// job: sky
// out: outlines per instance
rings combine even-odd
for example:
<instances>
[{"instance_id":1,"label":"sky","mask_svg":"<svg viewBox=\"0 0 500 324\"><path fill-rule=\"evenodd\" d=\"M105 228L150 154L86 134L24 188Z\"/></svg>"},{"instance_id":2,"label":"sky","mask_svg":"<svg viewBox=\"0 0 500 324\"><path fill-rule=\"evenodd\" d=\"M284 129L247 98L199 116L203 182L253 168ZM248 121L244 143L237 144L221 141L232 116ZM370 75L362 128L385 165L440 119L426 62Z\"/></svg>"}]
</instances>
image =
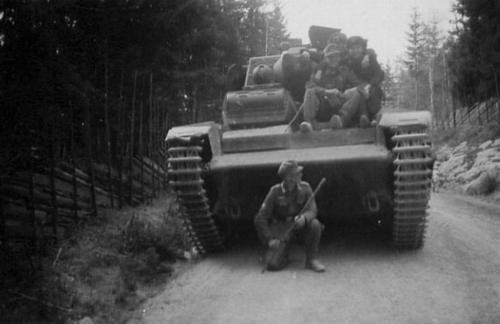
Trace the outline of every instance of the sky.
<instances>
[{"instance_id":1,"label":"sky","mask_svg":"<svg viewBox=\"0 0 500 324\"><path fill-rule=\"evenodd\" d=\"M451 0L279 0L286 23L287 29L293 38L302 38L303 44L309 44L308 30L311 25L316 25L339 28L348 36L358 35L368 39L368 46L377 52L379 62L386 64L394 64L398 57L403 57L407 44L407 37L406 33L409 29L410 18L413 8L417 8L421 15L422 20L428 22L435 20L445 36L450 26L450 20L454 17L451 11L452 5L455 1Z\"/></svg>"}]
</instances>

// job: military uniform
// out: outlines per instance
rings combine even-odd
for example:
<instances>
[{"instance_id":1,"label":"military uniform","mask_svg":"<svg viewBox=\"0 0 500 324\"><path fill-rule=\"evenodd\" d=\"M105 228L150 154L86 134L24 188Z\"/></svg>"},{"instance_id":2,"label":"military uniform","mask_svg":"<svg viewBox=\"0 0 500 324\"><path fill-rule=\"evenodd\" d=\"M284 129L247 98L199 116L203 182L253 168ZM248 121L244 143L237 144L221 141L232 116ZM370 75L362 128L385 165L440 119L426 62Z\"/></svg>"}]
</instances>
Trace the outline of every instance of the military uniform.
<instances>
[{"instance_id":1,"label":"military uniform","mask_svg":"<svg viewBox=\"0 0 500 324\"><path fill-rule=\"evenodd\" d=\"M312 194L312 190L310 186L307 182L301 181L293 190L286 190L285 186L283 182L272 186L255 218L255 224L258 235L263 244L267 246L270 239L282 239L284 234L294 225L294 217L299 214ZM306 222L304 227L296 231L305 243L307 260L313 260L317 257L318 249L322 231L324 226L317 220L317 207L314 198L302 214L305 218ZM275 268L281 268L277 264Z\"/></svg>"},{"instance_id":2,"label":"military uniform","mask_svg":"<svg viewBox=\"0 0 500 324\"><path fill-rule=\"evenodd\" d=\"M378 62L375 52L371 49L367 49L364 56L361 60L356 60L352 58L348 58L347 65L351 72L352 71L354 77L349 79L352 86L357 86L363 84L370 84L370 91L366 101L368 117L372 120L381 108L381 102L384 95L380 85L384 79L385 75Z\"/></svg>"},{"instance_id":3,"label":"military uniform","mask_svg":"<svg viewBox=\"0 0 500 324\"><path fill-rule=\"evenodd\" d=\"M313 77L306 90L304 97L303 107L304 121L311 123L314 126L318 122L328 122L332 116L339 114L341 110L352 111L358 111L361 104L362 98L361 94L356 91L350 91L351 76L352 74L341 61L337 67L330 66L325 60L318 65ZM339 55L342 61L342 54L340 50L332 49L330 44L325 51L325 55ZM331 93L328 90L337 89L338 93Z\"/></svg>"}]
</instances>

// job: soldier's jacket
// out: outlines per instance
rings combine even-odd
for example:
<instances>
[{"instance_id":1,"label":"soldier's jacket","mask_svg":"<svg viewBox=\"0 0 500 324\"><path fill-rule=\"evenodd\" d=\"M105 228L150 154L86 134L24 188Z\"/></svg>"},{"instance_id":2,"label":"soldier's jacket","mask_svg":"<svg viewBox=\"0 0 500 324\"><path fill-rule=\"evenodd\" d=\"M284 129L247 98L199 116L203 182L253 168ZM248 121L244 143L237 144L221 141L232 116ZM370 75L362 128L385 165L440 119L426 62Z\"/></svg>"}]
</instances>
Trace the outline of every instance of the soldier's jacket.
<instances>
[{"instance_id":1,"label":"soldier's jacket","mask_svg":"<svg viewBox=\"0 0 500 324\"><path fill-rule=\"evenodd\" d=\"M260 236L264 238L267 241L273 238L269 224L274 221L292 221L294 217L299 214L313 192L310 186L307 182L302 181L296 188L290 191L286 191L283 183L277 184L271 187L260 209L255 218L255 223ZM302 213L308 222L317 217L317 207L314 198L303 213Z\"/></svg>"},{"instance_id":2,"label":"soldier's jacket","mask_svg":"<svg viewBox=\"0 0 500 324\"><path fill-rule=\"evenodd\" d=\"M344 66L332 67L328 65L324 60L317 66L315 71L313 75L312 81L309 85L309 87L318 87L326 89L337 89L342 92L346 89L346 79L345 68Z\"/></svg>"},{"instance_id":3,"label":"soldier's jacket","mask_svg":"<svg viewBox=\"0 0 500 324\"><path fill-rule=\"evenodd\" d=\"M376 54L372 49L368 49L366 53L361 61L356 61L350 58L347 62L347 66L351 72L352 70L354 78L350 77L348 83L350 83L350 86L356 86L362 83L368 83L374 86L378 85L384 80L385 74L378 63Z\"/></svg>"}]
</instances>

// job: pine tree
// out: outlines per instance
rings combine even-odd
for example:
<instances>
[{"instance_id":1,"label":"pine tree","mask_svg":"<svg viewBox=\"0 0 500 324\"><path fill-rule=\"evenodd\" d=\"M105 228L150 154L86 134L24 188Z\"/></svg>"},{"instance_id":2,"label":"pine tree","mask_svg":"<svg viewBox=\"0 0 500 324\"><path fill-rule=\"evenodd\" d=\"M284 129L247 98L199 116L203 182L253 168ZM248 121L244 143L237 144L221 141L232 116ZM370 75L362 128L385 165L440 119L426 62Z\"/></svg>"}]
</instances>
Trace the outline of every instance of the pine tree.
<instances>
[{"instance_id":1,"label":"pine tree","mask_svg":"<svg viewBox=\"0 0 500 324\"><path fill-rule=\"evenodd\" d=\"M450 58L448 62L452 78L454 98L466 105L470 105L478 101L482 101L492 96L500 97L500 22L498 18L500 14L500 2L487 0L458 0L454 8L456 17L455 22L456 27L453 36L456 40L450 48Z\"/></svg>"},{"instance_id":2,"label":"pine tree","mask_svg":"<svg viewBox=\"0 0 500 324\"><path fill-rule=\"evenodd\" d=\"M434 117L436 116L435 107L435 95L434 91L435 85L435 72L436 58L441 45L441 38L437 26L438 22L434 20L429 24L424 24L423 31L423 48L424 56L427 60L428 72L427 70L429 93L429 108L431 112Z\"/></svg>"},{"instance_id":3,"label":"pine tree","mask_svg":"<svg viewBox=\"0 0 500 324\"><path fill-rule=\"evenodd\" d=\"M421 90L420 82L422 78L424 61L424 44L423 23L422 25L420 14L417 8L414 8L411 17L411 21L409 25L409 32L407 32L407 39L409 44L406 49L406 53L407 59L404 61L408 68L410 75L413 79L414 85L414 95L413 108L419 111L421 104L420 100Z\"/></svg>"},{"instance_id":4,"label":"pine tree","mask_svg":"<svg viewBox=\"0 0 500 324\"><path fill-rule=\"evenodd\" d=\"M384 82L382 84L382 89L385 95L385 104L384 106L390 109L397 109L397 97L398 97L396 80L392 69L389 64L383 64L382 67L385 74Z\"/></svg>"},{"instance_id":5,"label":"pine tree","mask_svg":"<svg viewBox=\"0 0 500 324\"><path fill-rule=\"evenodd\" d=\"M289 35L286 30L284 18L278 5L275 5L273 11L266 14L266 26L267 30L266 37L266 55L272 55L280 53L280 43L289 39Z\"/></svg>"}]
</instances>

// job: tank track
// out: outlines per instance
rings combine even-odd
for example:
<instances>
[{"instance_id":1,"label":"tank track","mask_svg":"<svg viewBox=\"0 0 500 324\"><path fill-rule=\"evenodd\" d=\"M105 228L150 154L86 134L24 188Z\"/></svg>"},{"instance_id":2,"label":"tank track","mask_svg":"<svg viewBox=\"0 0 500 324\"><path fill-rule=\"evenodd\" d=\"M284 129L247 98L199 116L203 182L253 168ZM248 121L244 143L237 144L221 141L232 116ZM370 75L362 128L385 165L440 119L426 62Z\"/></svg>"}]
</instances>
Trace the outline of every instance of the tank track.
<instances>
[{"instance_id":1,"label":"tank track","mask_svg":"<svg viewBox=\"0 0 500 324\"><path fill-rule=\"evenodd\" d=\"M424 242L426 229L430 195L431 190L432 166L433 161L429 136L426 132L426 128L422 127L400 127L396 132L392 139L395 144L393 151L395 158L394 163L395 167L394 198L394 217L392 229L393 243L396 247L411 249L416 249L421 248Z\"/></svg>"},{"instance_id":2,"label":"tank track","mask_svg":"<svg viewBox=\"0 0 500 324\"><path fill-rule=\"evenodd\" d=\"M201 176L203 169L203 162L200 155L202 147L189 145L185 146L170 147L168 151L168 161L169 183L177 194L182 213L183 224L186 231L192 244L197 250L201 254L218 251L222 249L223 245L223 241L212 217L208 200L205 189L203 187L204 181Z\"/></svg>"}]
</instances>

